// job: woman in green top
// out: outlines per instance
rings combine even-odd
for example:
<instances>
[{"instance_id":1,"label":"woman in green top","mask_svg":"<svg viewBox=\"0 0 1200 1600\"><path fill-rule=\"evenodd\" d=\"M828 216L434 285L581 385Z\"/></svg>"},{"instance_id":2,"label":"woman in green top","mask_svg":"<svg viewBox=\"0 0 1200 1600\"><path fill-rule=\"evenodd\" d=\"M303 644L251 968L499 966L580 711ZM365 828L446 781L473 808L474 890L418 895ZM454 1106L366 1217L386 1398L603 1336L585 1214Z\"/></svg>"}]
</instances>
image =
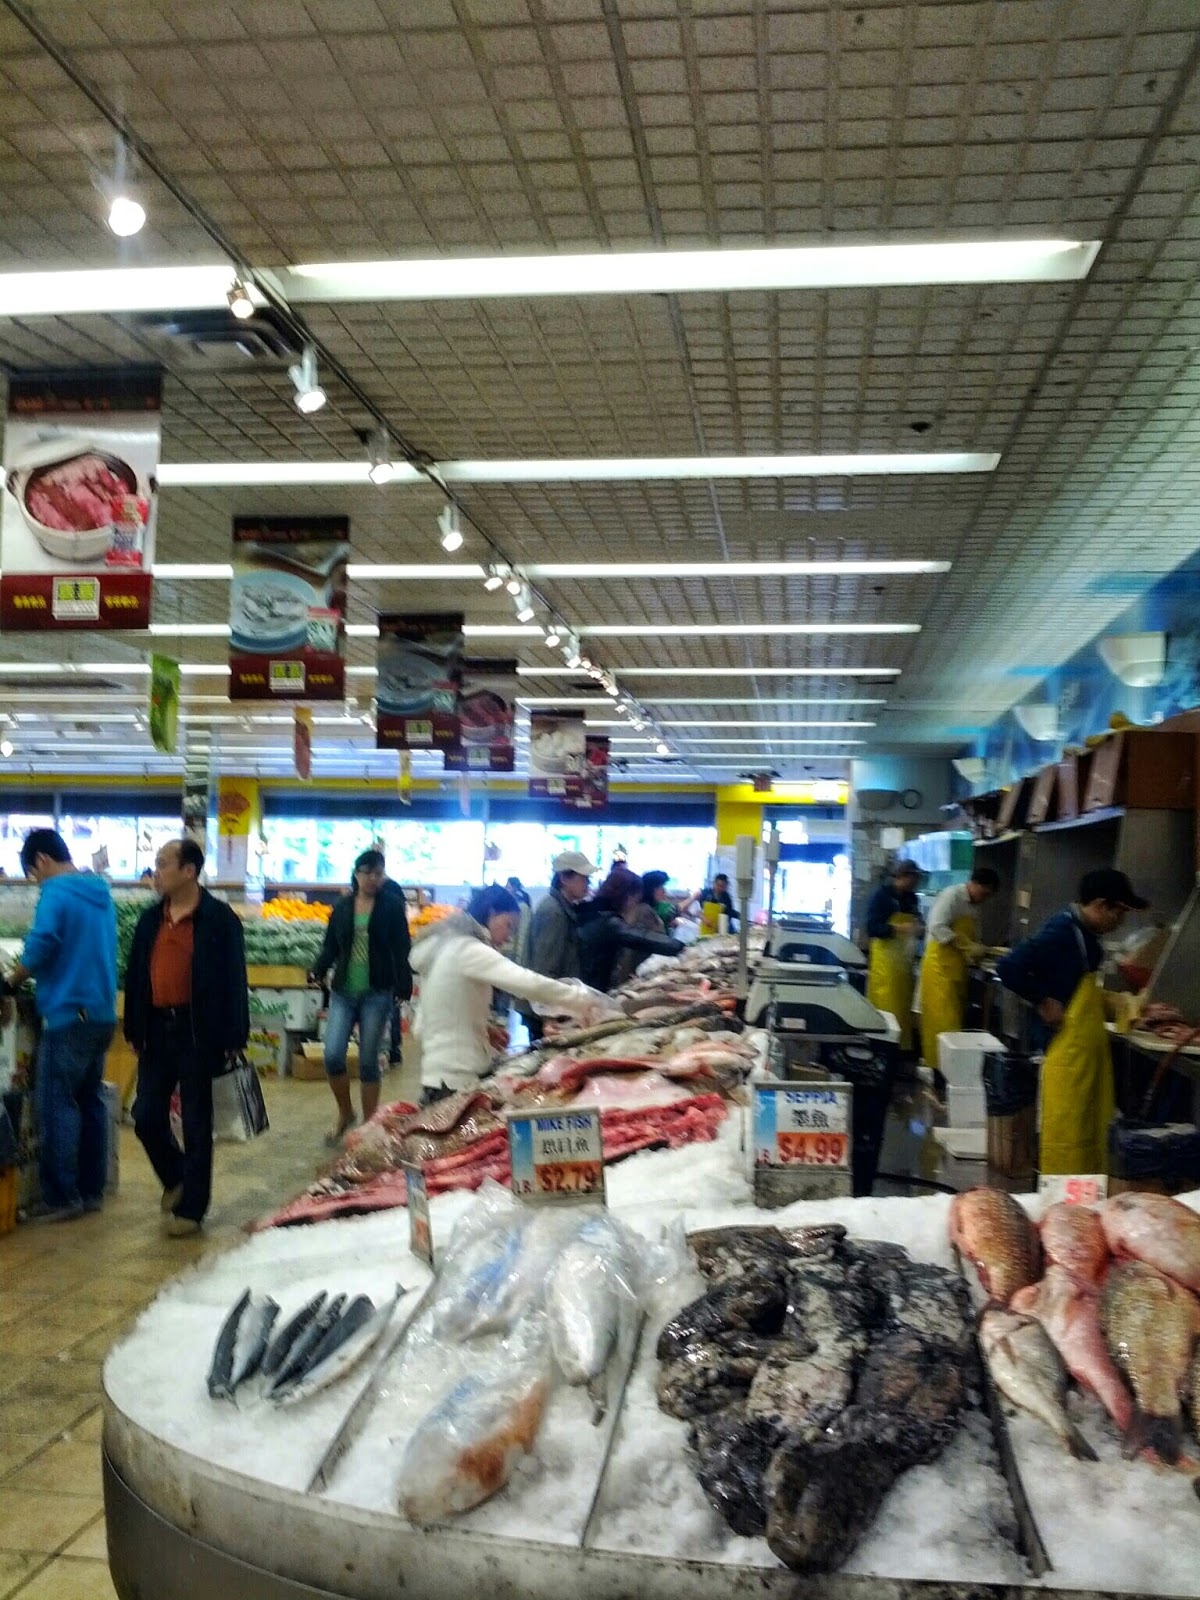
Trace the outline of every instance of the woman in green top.
<instances>
[{"instance_id":1,"label":"woman in green top","mask_svg":"<svg viewBox=\"0 0 1200 1600\"><path fill-rule=\"evenodd\" d=\"M380 1046L396 999L408 1000L413 989L408 961L410 940L404 894L386 880L384 854L374 849L363 852L354 864L353 891L338 902L331 915L321 953L309 977L320 984L330 972L330 995L325 1040L325 1068L337 1107L337 1125L326 1138L327 1146L337 1146L354 1122L346 1060L351 1032L357 1023L359 1034L359 1071L364 1122L374 1114L380 1097Z\"/></svg>"}]
</instances>

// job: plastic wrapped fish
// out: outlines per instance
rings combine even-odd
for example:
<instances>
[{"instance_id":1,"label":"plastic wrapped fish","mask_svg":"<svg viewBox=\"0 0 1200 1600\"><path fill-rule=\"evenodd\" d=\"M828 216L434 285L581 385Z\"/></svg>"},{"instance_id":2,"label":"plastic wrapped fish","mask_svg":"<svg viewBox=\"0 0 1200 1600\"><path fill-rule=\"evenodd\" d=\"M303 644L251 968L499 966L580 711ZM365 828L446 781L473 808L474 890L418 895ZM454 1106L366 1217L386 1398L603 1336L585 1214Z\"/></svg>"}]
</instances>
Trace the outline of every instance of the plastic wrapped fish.
<instances>
[{"instance_id":1,"label":"plastic wrapped fish","mask_svg":"<svg viewBox=\"0 0 1200 1600\"><path fill-rule=\"evenodd\" d=\"M570 1385L586 1385L595 1404L597 1422L607 1410L606 1369L618 1342L624 1318L631 1316L637 1302L630 1281L625 1243L616 1226L604 1217L589 1218L557 1257L546 1278L545 1303L552 1352L559 1370Z\"/></svg>"}]
</instances>

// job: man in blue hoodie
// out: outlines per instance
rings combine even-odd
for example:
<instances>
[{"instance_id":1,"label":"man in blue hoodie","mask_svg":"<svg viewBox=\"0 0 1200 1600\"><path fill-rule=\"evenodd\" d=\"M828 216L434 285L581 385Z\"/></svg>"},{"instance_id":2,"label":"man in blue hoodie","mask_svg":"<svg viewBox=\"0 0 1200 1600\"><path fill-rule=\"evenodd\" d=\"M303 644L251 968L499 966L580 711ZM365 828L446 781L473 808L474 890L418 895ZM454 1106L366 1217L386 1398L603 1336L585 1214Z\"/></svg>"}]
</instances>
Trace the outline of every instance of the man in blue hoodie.
<instances>
[{"instance_id":1,"label":"man in blue hoodie","mask_svg":"<svg viewBox=\"0 0 1200 1600\"><path fill-rule=\"evenodd\" d=\"M43 1028L36 1064L35 1099L39 1136L41 1202L26 1213L26 1221L66 1221L101 1208L107 1172L107 1112L101 1087L105 1058L116 1024L116 920L108 885L99 875L77 870L61 835L49 829L36 829L25 838L20 860L26 877L41 887L37 907L22 956L10 979L16 986L32 975Z\"/></svg>"}]
</instances>

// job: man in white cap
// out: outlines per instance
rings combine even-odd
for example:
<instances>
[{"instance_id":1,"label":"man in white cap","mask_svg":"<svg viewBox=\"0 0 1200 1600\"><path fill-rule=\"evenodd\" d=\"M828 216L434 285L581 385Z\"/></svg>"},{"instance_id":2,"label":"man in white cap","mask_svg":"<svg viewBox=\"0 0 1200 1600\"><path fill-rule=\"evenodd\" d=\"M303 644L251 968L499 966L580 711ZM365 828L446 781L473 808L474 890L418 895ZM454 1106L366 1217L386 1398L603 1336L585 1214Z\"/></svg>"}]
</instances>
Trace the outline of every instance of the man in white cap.
<instances>
[{"instance_id":1,"label":"man in white cap","mask_svg":"<svg viewBox=\"0 0 1200 1600\"><path fill-rule=\"evenodd\" d=\"M528 965L531 970L554 979L581 978L579 938L579 907L588 894L590 877L599 869L581 852L568 849L554 858L550 891L536 908L530 929ZM541 1038L541 1019L529 1012L525 1019L532 1039Z\"/></svg>"}]
</instances>

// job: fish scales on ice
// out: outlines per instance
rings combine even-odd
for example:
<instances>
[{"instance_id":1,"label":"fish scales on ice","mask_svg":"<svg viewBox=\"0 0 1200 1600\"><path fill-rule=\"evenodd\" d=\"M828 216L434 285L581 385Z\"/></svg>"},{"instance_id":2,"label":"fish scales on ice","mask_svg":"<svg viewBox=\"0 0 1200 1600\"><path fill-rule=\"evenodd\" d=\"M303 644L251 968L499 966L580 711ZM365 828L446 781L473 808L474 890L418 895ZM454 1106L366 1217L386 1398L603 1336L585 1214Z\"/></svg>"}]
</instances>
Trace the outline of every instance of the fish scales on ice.
<instances>
[{"instance_id":1,"label":"fish scales on ice","mask_svg":"<svg viewBox=\"0 0 1200 1600\"><path fill-rule=\"evenodd\" d=\"M1040 1230L1042 1248L1047 1264L1060 1266L1080 1288L1094 1291L1098 1289L1109 1259L1109 1249L1099 1214L1086 1207L1059 1202L1050 1206L1042 1219Z\"/></svg>"},{"instance_id":2,"label":"fish scales on ice","mask_svg":"<svg viewBox=\"0 0 1200 1600\"><path fill-rule=\"evenodd\" d=\"M1194 1293L1200 1293L1200 1216L1181 1202L1169 1196L1131 1192L1109 1198L1101 1207L1100 1219L1110 1250L1119 1257L1139 1260L1163 1273Z\"/></svg>"},{"instance_id":3,"label":"fish scales on ice","mask_svg":"<svg viewBox=\"0 0 1200 1600\"><path fill-rule=\"evenodd\" d=\"M1132 1398L1108 1351L1100 1325L1098 1295L1079 1288L1062 1267L1052 1263L1039 1283L1021 1290L1013 1297L1012 1310L1035 1315L1056 1347L1069 1373L1083 1389L1096 1395L1123 1436L1129 1428L1133 1409Z\"/></svg>"}]
</instances>

